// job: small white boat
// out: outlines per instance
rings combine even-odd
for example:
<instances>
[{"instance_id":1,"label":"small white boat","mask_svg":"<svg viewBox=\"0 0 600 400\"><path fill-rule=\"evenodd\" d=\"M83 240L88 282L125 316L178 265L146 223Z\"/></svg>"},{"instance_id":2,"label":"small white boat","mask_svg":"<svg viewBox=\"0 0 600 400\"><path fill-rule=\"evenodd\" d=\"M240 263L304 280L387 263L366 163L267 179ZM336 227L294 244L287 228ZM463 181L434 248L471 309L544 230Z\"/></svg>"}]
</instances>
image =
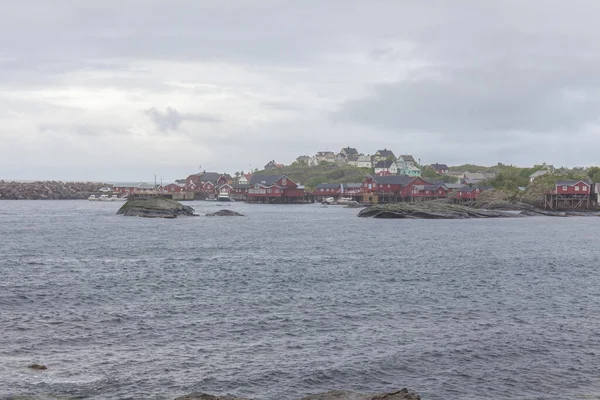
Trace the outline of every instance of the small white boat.
<instances>
[{"instance_id":1,"label":"small white boat","mask_svg":"<svg viewBox=\"0 0 600 400\"><path fill-rule=\"evenodd\" d=\"M335 204L335 199L332 197L327 197L322 200L322 204L329 205Z\"/></svg>"},{"instance_id":2,"label":"small white boat","mask_svg":"<svg viewBox=\"0 0 600 400\"><path fill-rule=\"evenodd\" d=\"M227 202L234 201L234 200L230 198L228 193L220 193L217 198L217 202L218 201L224 202L223 201Z\"/></svg>"},{"instance_id":3,"label":"small white boat","mask_svg":"<svg viewBox=\"0 0 600 400\"><path fill-rule=\"evenodd\" d=\"M98 199L98 200L103 201L110 201L110 199L108 195L106 194L102 194Z\"/></svg>"},{"instance_id":4,"label":"small white boat","mask_svg":"<svg viewBox=\"0 0 600 400\"><path fill-rule=\"evenodd\" d=\"M88 198L89 201L98 201L99 199L99 198L92 194L92 196L91 194Z\"/></svg>"},{"instance_id":5,"label":"small white boat","mask_svg":"<svg viewBox=\"0 0 600 400\"><path fill-rule=\"evenodd\" d=\"M338 199L336 203L342 205L346 205L354 203L354 201L352 198L348 197L340 197L342 198Z\"/></svg>"}]
</instances>

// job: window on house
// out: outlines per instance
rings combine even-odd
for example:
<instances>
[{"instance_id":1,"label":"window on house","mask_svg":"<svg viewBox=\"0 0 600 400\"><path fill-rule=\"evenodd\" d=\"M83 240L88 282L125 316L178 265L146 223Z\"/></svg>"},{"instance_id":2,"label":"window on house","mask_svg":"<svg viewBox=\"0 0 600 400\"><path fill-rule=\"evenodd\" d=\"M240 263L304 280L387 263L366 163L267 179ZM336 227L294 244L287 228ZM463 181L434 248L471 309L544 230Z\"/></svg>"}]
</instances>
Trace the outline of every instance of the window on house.
<instances>
[{"instance_id":1,"label":"window on house","mask_svg":"<svg viewBox=\"0 0 600 400\"><path fill-rule=\"evenodd\" d=\"M579 191L580 189L580 187L579 186L575 186L575 191Z\"/></svg>"},{"instance_id":2,"label":"window on house","mask_svg":"<svg viewBox=\"0 0 600 400\"><path fill-rule=\"evenodd\" d=\"M582 191L587 191L587 186L584 185L582 188Z\"/></svg>"},{"instance_id":3,"label":"window on house","mask_svg":"<svg viewBox=\"0 0 600 400\"><path fill-rule=\"evenodd\" d=\"M565 191L567 191L567 186L562 186L562 190Z\"/></svg>"},{"instance_id":4,"label":"window on house","mask_svg":"<svg viewBox=\"0 0 600 400\"><path fill-rule=\"evenodd\" d=\"M267 192L270 193L271 193L271 189L268 189Z\"/></svg>"},{"instance_id":5,"label":"window on house","mask_svg":"<svg viewBox=\"0 0 600 400\"><path fill-rule=\"evenodd\" d=\"M288 179L284 178L282 180L282 185L286 185L287 184L287 180Z\"/></svg>"},{"instance_id":6,"label":"window on house","mask_svg":"<svg viewBox=\"0 0 600 400\"><path fill-rule=\"evenodd\" d=\"M391 187L389 183L387 186L389 189Z\"/></svg>"}]
</instances>

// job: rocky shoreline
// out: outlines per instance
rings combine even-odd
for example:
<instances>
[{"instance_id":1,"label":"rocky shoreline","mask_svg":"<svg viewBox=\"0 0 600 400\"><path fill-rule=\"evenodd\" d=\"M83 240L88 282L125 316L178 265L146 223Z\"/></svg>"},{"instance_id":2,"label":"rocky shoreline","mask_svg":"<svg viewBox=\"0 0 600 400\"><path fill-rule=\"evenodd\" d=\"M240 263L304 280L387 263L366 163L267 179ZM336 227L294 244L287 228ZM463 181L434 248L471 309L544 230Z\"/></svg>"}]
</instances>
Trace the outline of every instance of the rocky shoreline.
<instances>
[{"instance_id":1,"label":"rocky shoreline","mask_svg":"<svg viewBox=\"0 0 600 400\"><path fill-rule=\"evenodd\" d=\"M427 202L413 203L401 203L383 204L370 206L360 211L358 217L413 219L460 219L483 218L511 218L535 216L569 217L576 216L600 216L600 213L596 211L550 211L538 208L529 204L516 202L515 203L505 202L492 204L488 203L486 207L476 205L475 207L458 205L446 200L436 200Z\"/></svg>"},{"instance_id":2,"label":"rocky shoreline","mask_svg":"<svg viewBox=\"0 0 600 400\"><path fill-rule=\"evenodd\" d=\"M100 188L106 185L96 182L73 182L51 181L19 182L2 180L0 183L0 200L54 200L77 199L86 199L92 194L98 194Z\"/></svg>"},{"instance_id":3,"label":"rocky shoreline","mask_svg":"<svg viewBox=\"0 0 600 400\"><path fill-rule=\"evenodd\" d=\"M325 393L306 396L298 399L299 400L422 400L419 395L405 388L400 390L375 394L365 394L349 391L333 391ZM252 399L228 396L217 396L204 393L192 393L187 395L178 397L174 400L252 400Z\"/></svg>"}]
</instances>

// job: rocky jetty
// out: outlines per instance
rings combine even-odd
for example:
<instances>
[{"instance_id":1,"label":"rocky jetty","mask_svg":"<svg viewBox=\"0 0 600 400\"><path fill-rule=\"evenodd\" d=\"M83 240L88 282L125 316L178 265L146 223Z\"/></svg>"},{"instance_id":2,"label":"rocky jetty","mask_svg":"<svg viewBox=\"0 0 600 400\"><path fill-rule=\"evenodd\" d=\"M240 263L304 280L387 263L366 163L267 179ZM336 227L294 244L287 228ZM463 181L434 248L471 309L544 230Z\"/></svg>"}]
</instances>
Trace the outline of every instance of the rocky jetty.
<instances>
[{"instance_id":1,"label":"rocky jetty","mask_svg":"<svg viewBox=\"0 0 600 400\"><path fill-rule=\"evenodd\" d=\"M92 194L99 193L99 189L106 185L96 182L72 182L50 181L23 182L7 181L0 181L0 199L9 200L39 200L48 199L52 200L67 199L87 199Z\"/></svg>"},{"instance_id":2,"label":"rocky jetty","mask_svg":"<svg viewBox=\"0 0 600 400\"><path fill-rule=\"evenodd\" d=\"M210 217L214 216L243 216L243 214L238 213L234 211L223 209L213 213L208 213L205 215Z\"/></svg>"},{"instance_id":3,"label":"rocky jetty","mask_svg":"<svg viewBox=\"0 0 600 400\"><path fill-rule=\"evenodd\" d=\"M297 399L300 400L420 400L421 398L418 394L411 392L406 389L401 389L401 390L376 394L364 394L348 391L334 391L326 393L307 396ZM229 396L216 396L203 393L194 393L176 398L175 400L251 400L246 398L233 397Z\"/></svg>"},{"instance_id":4,"label":"rocky jetty","mask_svg":"<svg viewBox=\"0 0 600 400\"><path fill-rule=\"evenodd\" d=\"M517 214L491 210L485 210L462 206L442 201L428 201L430 202L410 203L399 203L370 206L360 211L358 217L387 218L426 219L458 219L481 218L494 218L517 217Z\"/></svg>"},{"instance_id":5,"label":"rocky jetty","mask_svg":"<svg viewBox=\"0 0 600 400\"><path fill-rule=\"evenodd\" d=\"M163 197L155 196L153 197L142 197L129 200L117 211L117 214L121 214L127 216L135 216L153 218L175 218L182 215L187 216L196 216L194 209L169 198Z\"/></svg>"}]
</instances>

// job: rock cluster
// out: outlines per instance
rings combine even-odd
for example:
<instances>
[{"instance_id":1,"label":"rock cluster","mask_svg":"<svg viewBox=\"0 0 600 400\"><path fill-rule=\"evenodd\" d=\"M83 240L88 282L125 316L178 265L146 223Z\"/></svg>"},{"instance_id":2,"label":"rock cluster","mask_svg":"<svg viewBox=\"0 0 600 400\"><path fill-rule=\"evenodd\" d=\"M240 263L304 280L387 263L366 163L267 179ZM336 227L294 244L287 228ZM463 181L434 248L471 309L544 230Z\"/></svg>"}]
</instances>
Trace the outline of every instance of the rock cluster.
<instances>
[{"instance_id":1,"label":"rock cluster","mask_svg":"<svg viewBox=\"0 0 600 400\"><path fill-rule=\"evenodd\" d=\"M427 201L429 202L411 203L399 203L371 206L359 211L358 217L389 218L426 219L457 219L480 218L495 218L516 217L519 215L499 211L475 209L470 207L462 206L442 201Z\"/></svg>"},{"instance_id":2,"label":"rock cluster","mask_svg":"<svg viewBox=\"0 0 600 400\"><path fill-rule=\"evenodd\" d=\"M86 199L91 194L96 193L105 185L101 183L85 182L40 181L28 182L0 181L0 199L15 200L62 199Z\"/></svg>"},{"instance_id":3,"label":"rock cluster","mask_svg":"<svg viewBox=\"0 0 600 400\"><path fill-rule=\"evenodd\" d=\"M347 391L334 391L326 393L308 396L300 398L299 400L421 400L420 396L416 393L410 392L406 389L401 389L401 390L377 394L364 394ZM216 396L203 393L194 393L176 398L175 400L251 400L243 398L227 396Z\"/></svg>"},{"instance_id":4,"label":"rock cluster","mask_svg":"<svg viewBox=\"0 0 600 400\"><path fill-rule=\"evenodd\" d=\"M243 216L243 214L238 213L234 211L223 209L222 210L212 213L206 213L206 216Z\"/></svg>"},{"instance_id":5,"label":"rock cluster","mask_svg":"<svg viewBox=\"0 0 600 400\"><path fill-rule=\"evenodd\" d=\"M128 200L116 213L127 216L135 216L153 218L174 218L181 215L188 216L196 216L194 209L188 206L183 205L176 201L165 197L156 196L152 197L141 197Z\"/></svg>"}]
</instances>

